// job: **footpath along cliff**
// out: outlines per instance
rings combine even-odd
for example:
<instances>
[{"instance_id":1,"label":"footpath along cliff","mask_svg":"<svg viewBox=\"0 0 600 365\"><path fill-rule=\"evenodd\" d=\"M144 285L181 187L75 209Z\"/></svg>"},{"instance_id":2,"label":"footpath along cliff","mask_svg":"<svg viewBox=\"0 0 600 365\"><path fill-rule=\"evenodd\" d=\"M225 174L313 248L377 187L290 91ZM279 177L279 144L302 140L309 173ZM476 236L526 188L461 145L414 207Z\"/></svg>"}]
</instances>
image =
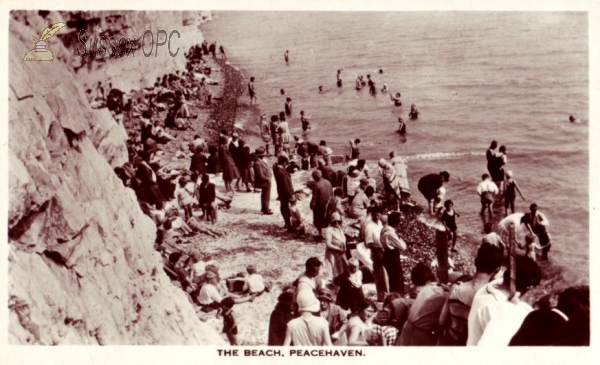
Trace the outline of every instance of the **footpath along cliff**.
<instances>
[{"instance_id":1,"label":"footpath along cliff","mask_svg":"<svg viewBox=\"0 0 600 365\"><path fill-rule=\"evenodd\" d=\"M85 95L85 89L99 80L108 80L125 91L151 82L160 74L171 72L185 65L184 52L203 39L195 23L198 14L181 12L91 13L14 11L10 13L9 132L9 178L8 251L9 343L14 344L147 344L224 344L219 334L199 320L183 292L172 285L163 271L160 256L153 248L156 229L152 221L142 213L132 190L126 189L112 170L127 160L126 133L106 109L91 110ZM32 49L43 28L59 21L70 23L61 34L75 31L79 24L105 26L116 19L127 26L127 33L143 34L144 29L178 29L182 36L177 41L181 57L170 58L166 49L160 49L158 57L136 57L81 66L75 47L66 37L53 37L47 42L56 59L51 62L23 62L23 55Z\"/></svg>"}]
</instances>

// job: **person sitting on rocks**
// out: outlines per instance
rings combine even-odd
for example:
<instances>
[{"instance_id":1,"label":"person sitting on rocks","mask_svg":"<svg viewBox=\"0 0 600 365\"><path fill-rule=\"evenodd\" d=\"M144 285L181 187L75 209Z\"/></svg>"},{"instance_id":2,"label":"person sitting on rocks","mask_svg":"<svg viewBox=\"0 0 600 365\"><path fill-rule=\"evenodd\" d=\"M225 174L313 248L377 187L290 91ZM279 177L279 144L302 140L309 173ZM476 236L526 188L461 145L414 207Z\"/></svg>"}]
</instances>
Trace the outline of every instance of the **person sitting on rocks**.
<instances>
[{"instance_id":1,"label":"person sitting on rocks","mask_svg":"<svg viewBox=\"0 0 600 365\"><path fill-rule=\"evenodd\" d=\"M297 234L301 236L305 235L305 227L302 221L302 215L297 205L297 199L294 195L289 199L290 213L290 231Z\"/></svg>"}]
</instances>

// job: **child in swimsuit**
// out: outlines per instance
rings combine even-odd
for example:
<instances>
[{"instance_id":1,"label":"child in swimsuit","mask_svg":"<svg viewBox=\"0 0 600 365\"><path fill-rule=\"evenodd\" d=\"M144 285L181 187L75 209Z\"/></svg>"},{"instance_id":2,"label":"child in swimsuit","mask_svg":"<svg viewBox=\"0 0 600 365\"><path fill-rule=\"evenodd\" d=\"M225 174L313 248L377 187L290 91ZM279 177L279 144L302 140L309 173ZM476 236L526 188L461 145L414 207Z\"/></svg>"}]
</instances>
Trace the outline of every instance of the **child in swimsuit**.
<instances>
[{"instance_id":1,"label":"child in swimsuit","mask_svg":"<svg viewBox=\"0 0 600 365\"><path fill-rule=\"evenodd\" d=\"M454 209L452 200L446 200L444 204L445 209L441 217L442 224L443 224L448 234L448 238L452 240L452 244L451 249L452 252L457 252L455 248L457 236L456 232L457 230L456 222L456 218L461 216Z\"/></svg>"},{"instance_id":2,"label":"child in swimsuit","mask_svg":"<svg viewBox=\"0 0 600 365\"><path fill-rule=\"evenodd\" d=\"M510 207L512 213L514 213L514 203L516 199L516 193L518 192L522 199L526 202L526 200L522 194L518 185L514 179L512 171L508 170L510 171L506 171L506 178L504 199L505 201L505 216L509 215L508 214L508 208Z\"/></svg>"},{"instance_id":3,"label":"child in swimsuit","mask_svg":"<svg viewBox=\"0 0 600 365\"><path fill-rule=\"evenodd\" d=\"M409 118L412 119L418 119L420 113L416 107L415 103L414 105L413 103L411 106L411 109L409 113Z\"/></svg>"}]
</instances>

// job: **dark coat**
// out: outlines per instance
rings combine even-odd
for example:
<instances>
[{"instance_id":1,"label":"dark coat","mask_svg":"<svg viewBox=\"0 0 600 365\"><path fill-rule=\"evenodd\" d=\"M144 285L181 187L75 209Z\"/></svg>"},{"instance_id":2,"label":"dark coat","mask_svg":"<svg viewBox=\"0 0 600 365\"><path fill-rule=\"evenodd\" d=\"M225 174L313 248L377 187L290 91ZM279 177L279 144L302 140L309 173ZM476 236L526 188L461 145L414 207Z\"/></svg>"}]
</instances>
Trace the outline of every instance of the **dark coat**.
<instances>
[{"instance_id":1,"label":"dark coat","mask_svg":"<svg viewBox=\"0 0 600 365\"><path fill-rule=\"evenodd\" d=\"M268 342L267 346L283 346L284 341L286 336L287 327L287 323L294 318L293 313L285 309L282 305L278 303L275 309L271 314L269 323Z\"/></svg>"},{"instance_id":2,"label":"dark coat","mask_svg":"<svg viewBox=\"0 0 600 365\"><path fill-rule=\"evenodd\" d=\"M273 167L273 173L277 186L277 191L279 200L283 201L288 200L293 196L294 190L290 174L282 167L276 164Z\"/></svg>"},{"instance_id":3,"label":"dark coat","mask_svg":"<svg viewBox=\"0 0 600 365\"><path fill-rule=\"evenodd\" d=\"M200 176L206 173L207 169L207 159L206 157L203 153L197 152L192 156L189 170L193 172L197 172Z\"/></svg>"},{"instance_id":4,"label":"dark coat","mask_svg":"<svg viewBox=\"0 0 600 365\"><path fill-rule=\"evenodd\" d=\"M322 177L330 182L332 186L336 186L336 173L334 169L332 167L328 166L322 166L318 168L322 173Z\"/></svg>"},{"instance_id":5,"label":"dark coat","mask_svg":"<svg viewBox=\"0 0 600 365\"><path fill-rule=\"evenodd\" d=\"M333 191L331 183L327 180L322 178L314 184L310 206L313 211L313 224L318 228L325 228L328 224L326 217L326 208L329 201L333 195Z\"/></svg>"},{"instance_id":6,"label":"dark coat","mask_svg":"<svg viewBox=\"0 0 600 365\"><path fill-rule=\"evenodd\" d=\"M239 146L239 140L238 142L238 146L237 146L232 142L230 142L228 148L232 158L233 158L235 165L239 168L237 169L241 168L242 156L243 149Z\"/></svg>"},{"instance_id":7,"label":"dark coat","mask_svg":"<svg viewBox=\"0 0 600 365\"><path fill-rule=\"evenodd\" d=\"M272 175L271 169L268 166L264 161L260 159L256 159L254 163L255 181L255 186L259 188L263 188L270 184Z\"/></svg>"},{"instance_id":8,"label":"dark coat","mask_svg":"<svg viewBox=\"0 0 600 365\"><path fill-rule=\"evenodd\" d=\"M339 289L336 300L336 304L345 310L352 309L356 303L358 303L365 298L362 287L357 289L354 285L352 285L349 279L350 275L348 271L345 272L336 277L333 282Z\"/></svg>"}]
</instances>

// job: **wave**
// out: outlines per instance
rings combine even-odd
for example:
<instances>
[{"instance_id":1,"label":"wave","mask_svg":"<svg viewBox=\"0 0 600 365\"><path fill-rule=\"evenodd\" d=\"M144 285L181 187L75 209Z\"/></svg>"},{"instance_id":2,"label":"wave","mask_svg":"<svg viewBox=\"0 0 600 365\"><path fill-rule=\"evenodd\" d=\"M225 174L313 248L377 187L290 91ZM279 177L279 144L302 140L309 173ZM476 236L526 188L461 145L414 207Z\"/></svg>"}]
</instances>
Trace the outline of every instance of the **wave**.
<instances>
[{"instance_id":1,"label":"wave","mask_svg":"<svg viewBox=\"0 0 600 365\"><path fill-rule=\"evenodd\" d=\"M442 159L462 157L469 156L485 156L485 152L481 152L441 152L427 153L412 155L402 156L409 160L436 159Z\"/></svg>"}]
</instances>

